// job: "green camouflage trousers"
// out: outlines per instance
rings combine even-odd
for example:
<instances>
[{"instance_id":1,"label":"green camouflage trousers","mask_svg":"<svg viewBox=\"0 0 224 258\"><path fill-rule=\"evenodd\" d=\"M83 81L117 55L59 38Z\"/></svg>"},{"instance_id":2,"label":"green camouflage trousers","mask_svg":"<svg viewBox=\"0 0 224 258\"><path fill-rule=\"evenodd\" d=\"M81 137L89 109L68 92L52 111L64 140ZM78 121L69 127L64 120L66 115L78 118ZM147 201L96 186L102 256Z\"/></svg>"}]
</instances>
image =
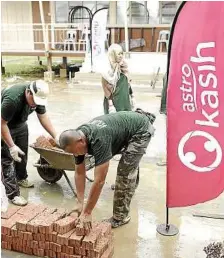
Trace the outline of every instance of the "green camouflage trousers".
<instances>
[{"instance_id":1,"label":"green camouflage trousers","mask_svg":"<svg viewBox=\"0 0 224 258\"><path fill-rule=\"evenodd\" d=\"M146 123L148 124L143 128L131 138L126 149L124 151L118 165L114 196L113 213L113 217L118 220L122 220L127 217L129 213L131 200L134 194L137 176L137 169L142 158L146 151L146 150L154 131L154 129L150 123Z\"/></svg>"}]
</instances>

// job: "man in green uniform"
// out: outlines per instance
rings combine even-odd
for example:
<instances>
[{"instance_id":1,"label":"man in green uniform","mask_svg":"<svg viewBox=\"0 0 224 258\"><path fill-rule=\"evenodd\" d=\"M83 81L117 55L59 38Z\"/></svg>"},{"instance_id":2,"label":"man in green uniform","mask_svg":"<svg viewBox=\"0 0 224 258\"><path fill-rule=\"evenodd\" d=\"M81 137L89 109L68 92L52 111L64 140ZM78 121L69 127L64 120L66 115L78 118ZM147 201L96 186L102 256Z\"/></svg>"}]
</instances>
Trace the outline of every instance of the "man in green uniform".
<instances>
[{"instance_id":1,"label":"man in green uniform","mask_svg":"<svg viewBox=\"0 0 224 258\"><path fill-rule=\"evenodd\" d=\"M106 178L109 166L109 162L112 157L122 151L122 156L118 165L114 196L113 217L108 220L114 228L125 224L130 221L129 213L131 200L135 191L135 187L137 174L137 170L140 161L146 150L154 131L152 124L155 120L155 116L149 113L142 112L142 113L122 111L98 117L86 124L82 125L75 130L68 130L63 132L60 136L59 141L61 148L70 153L74 154L76 163L75 180L79 205L79 209L81 213L79 220L88 228L91 223L91 214L97 202ZM85 175L86 175L84 158L87 153L94 156L95 160L95 166L94 181L86 204L84 207Z\"/></svg>"},{"instance_id":2,"label":"man in green uniform","mask_svg":"<svg viewBox=\"0 0 224 258\"><path fill-rule=\"evenodd\" d=\"M3 182L5 186L7 195L13 204L22 206L27 204L27 201L20 195L19 186L28 188L34 185L27 180L28 175L26 167L27 165L28 141L28 129L26 121L27 121L29 115L35 110L38 118L40 122L47 132L54 138L56 138L56 133L46 112L47 97L49 92L48 84L41 80L30 83L27 83L15 85L2 90L1 105L1 135L2 139L1 144L1 163L3 174Z\"/></svg>"}]
</instances>

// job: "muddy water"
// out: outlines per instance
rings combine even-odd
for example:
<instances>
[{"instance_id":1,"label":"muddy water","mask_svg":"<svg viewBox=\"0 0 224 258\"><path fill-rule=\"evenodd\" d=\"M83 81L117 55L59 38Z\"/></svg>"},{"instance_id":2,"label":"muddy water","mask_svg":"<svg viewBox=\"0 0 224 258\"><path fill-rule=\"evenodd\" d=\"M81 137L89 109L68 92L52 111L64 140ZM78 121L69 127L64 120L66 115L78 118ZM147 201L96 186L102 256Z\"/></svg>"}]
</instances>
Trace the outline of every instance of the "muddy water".
<instances>
[{"instance_id":1,"label":"muddy water","mask_svg":"<svg viewBox=\"0 0 224 258\"><path fill-rule=\"evenodd\" d=\"M164 237L157 234L156 229L157 225L165 222L165 185L166 173L165 168L156 166L156 163L160 157L164 155L165 143L165 122L163 117L159 116L155 125L157 129L155 136L150 145L145 157L141 164L140 184L133 199L131 209L131 222L127 225L121 228L114 230L115 238L115 258L201 258L205 257L203 250L204 246L208 245L212 241L224 240L224 221L208 219L196 218L191 215L195 212L204 212L209 213L224 214L224 195L210 202L192 207L187 208L171 209L170 214L171 222L179 228L179 234L174 237ZM49 115L56 128L59 132L65 129L74 128L82 123L87 121L92 118L103 113L102 106L102 90L85 90L85 88L77 90L75 86L57 83L51 90L51 94L48 109ZM71 208L76 205L74 197L64 178L61 179L57 184L51 185L44 182L38 175L36 170L32 165L38 158L38 154L30 148L28 169L29 177L35 184L35 188L28 190L22 189L22 195L27 198L31 202L48 204L52 206ZM112 210L113 192L110 187L115 180L117 161L112 160L106 183L99 201L93 215L98 220L112 216ZM145 92L136 90L135 92L137 103L143 108L154 112L158 112L160 100L157 96L146 91ZM30 144L34 141L36 137L45 132L39 124L35 114L29 117ZM2 251L2 257L30 257L25 255L15 253ZM74 173L68 170L67 174L72 182ZM92 183L87 182L87 195ZM88 174L92 176L92 170Z\"/></svg>"}]
</instances>

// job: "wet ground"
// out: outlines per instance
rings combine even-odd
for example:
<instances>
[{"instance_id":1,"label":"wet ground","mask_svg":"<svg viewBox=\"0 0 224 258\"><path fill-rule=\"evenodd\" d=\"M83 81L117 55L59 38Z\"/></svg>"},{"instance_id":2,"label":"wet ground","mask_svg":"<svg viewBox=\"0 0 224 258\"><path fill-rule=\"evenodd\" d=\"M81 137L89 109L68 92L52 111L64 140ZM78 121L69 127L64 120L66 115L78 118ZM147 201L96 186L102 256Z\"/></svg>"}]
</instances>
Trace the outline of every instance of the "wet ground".
<instances>
[{"instance_id":1,"label":"wet ground","mask_svg":"<svg viewBox=\"0 0 224 258\"><path fill-rule=\"evenodd\" d=\"M133 199L131 207L131 222L127 225L115 230L115 258L201 258L206 257L202 249L213 241L217 241L224 240L224 220L218 220L192 217L193 212L203 212L211 214L224 214L224 195L210 202L187 208L170 209L170 222L177 226L179 230L179 235L172 237L166 237L159 235L156 231L157 225L165 222L165 189L166 171L165 167L159 167L155 164L160 158L164 156L165 144L165 124L164 117L159 115L155 124L157 130L155 136L150 145L140 167L140 184ZM61 84L57 83L56 86L52 87L48 110L53 123L59 132L65 129L74 128L90 119L103 113L102 106L102 90L94 88L86 90L85 87L68 86L66 83ZM29 177L35 184L35 188L28 190L21 189L22 195L27 198L30 202L43 203L57 207L63 207L71 209L75 204L75 198L63 177L57 184L51 185L44 182L38 175L36 170L32 165L38 158L38 154L30 148L28 169ZM112 216L113 192L109 186L115 181L117 161L113 160L111 163L107 179L99 201L93 215L95 219L100 220ZM150 93L148 89L142 90L135 88L135 94L138 105L144 109L158 113L160 103L160 99L156 94ZM39 124L35 114L32 114L29 119L30 143L34 142L35 138L44 132ZM17 257L30 257L26 255L3 251L1 256L6 258ZM67 174L72 182L74 173L68 170ZM91 183L87 181L87 196ZM88 174L92 176L92 170Z\"/></svg>"}]
</instances>

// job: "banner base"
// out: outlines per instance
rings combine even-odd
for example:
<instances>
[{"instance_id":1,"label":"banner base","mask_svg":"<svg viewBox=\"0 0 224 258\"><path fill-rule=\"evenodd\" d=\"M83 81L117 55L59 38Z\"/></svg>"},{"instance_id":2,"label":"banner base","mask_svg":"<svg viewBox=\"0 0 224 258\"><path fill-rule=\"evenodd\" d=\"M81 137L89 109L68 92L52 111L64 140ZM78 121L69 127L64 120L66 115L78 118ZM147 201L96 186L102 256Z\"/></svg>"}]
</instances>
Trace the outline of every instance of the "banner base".
<instances>
[{"instance_id":1,"label":"banner base","mask_svg":"<svg viewBox=\"0 0 224 258\"><path fill-rule=\"evenodd\" d=\"M173 236L178 234L179 232L178 228L175 226L171 224L167 225L168 224L162 224L158 226L157 227L157 232L160 234L164 236Z\"/></svg>"}]
</instances>

